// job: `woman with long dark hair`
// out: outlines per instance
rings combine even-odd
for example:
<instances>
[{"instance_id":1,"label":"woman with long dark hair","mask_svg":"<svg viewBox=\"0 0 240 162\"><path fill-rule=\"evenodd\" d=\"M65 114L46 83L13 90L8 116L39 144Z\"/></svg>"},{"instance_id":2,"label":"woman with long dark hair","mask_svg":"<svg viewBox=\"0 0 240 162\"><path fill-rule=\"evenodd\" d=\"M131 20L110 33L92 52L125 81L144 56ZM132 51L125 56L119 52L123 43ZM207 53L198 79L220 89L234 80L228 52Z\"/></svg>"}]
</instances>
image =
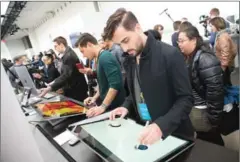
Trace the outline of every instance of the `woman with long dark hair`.
<instances>
[{"instance_id":1,"label":"woman with long dark hair","mask_svg":"<svg viewBox=\"0 0 240 162\"><path fill-rule=\"evenodd\" d=\"M195 129L197 134L197 138L199 138L220 145L224 145L222 138L218 130L219 124L220 124L223 111L223 104L224 96L222 74L221 65L219 60L211 50L209 46L203 43L203 40L198 31L196 27L192 26L188 26L188 27L180 30L178 40L179 47L183 54L184 54L189 71L189 74L192 86L194 101L194 106L190 114L190 118Z\"/></svg>"}]
</instances>

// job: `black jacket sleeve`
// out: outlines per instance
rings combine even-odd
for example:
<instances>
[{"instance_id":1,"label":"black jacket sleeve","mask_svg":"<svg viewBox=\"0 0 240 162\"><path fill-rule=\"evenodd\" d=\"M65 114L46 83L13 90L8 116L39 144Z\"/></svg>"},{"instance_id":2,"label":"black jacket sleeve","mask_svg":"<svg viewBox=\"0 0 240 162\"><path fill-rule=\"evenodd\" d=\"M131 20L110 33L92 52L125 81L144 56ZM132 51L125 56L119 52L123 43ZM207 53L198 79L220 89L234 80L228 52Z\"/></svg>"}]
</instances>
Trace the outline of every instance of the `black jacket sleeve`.
<instances>
[{"instance_id":1,"label":"black jacket sleeve","mask_svg":"<svg viewBox=\"0 0 240 162\"><path fill-rule=\"evenodd\" d=\"M163 138L165 138L166 137L177 129L181 123L183 121L189 118L189 115L193 106L193 99L191 86L186 66L182 54L175 48L174 52L170 52L168 55L168 68L167 72L168 74L169 80L172 84L173 89L175 98L173 105L169 111L165 115L158 118L154 121L160 128L163 134Z\"/></svg>"},{"instance_id":2,"label":"black jacket sleeve","mask_svg":"<svg viewBox=\"0 0 240 162\"><path fill-rule=\"evenodd\" d=\"M133 102L132 97L130 94L127 98L126 96L124 103L123 102L122 107L127 108L129 111L133 106Z\"/></svg>"},{"instance_id":3,"label":"black jacket sleeve","mask_svg":"<svg viewBox=\"0 0 240 162\"><path fill-rule=\"evenodd\" d=\"M205 89L205 94L206 98L205 98L208 109L208 118L213 127L217 127L219 124L222 115L224 103L224 92L223 85L222 70L219 62L215 55L211 54L206 54L204 53L200 55L198 67L199 69L199 76L201 81L202 79Z\"/></svg>"},{"instance_id":4,"label":"black jacket sleeve","mask_svg":"<svg viewBox=\"0 0 240 162\"><path fill-rule=\"evenodd\" d=\"M74 68L72 64L73 61L71 57L68 57L64 62L62 65L61 69L62 69L61 75L57 78L55 80L52 86L51 87L53 91L55 91L63 87L67 82L72 75L73 71L73 67Z\"/></svg>"}]
</instances>

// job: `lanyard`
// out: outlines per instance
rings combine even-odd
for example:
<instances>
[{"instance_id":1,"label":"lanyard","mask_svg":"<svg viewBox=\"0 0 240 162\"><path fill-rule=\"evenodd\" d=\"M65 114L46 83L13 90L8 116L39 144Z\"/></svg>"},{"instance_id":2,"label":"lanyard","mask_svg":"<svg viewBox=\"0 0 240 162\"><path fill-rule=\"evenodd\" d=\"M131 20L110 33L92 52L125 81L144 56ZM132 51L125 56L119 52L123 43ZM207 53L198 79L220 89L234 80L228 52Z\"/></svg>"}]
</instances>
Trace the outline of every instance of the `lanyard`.
<instances>
[{"instance_id":1,"label":"lanyard","mask_svg":"<svg viewBox=\"0 0 240 162\"><path fill-rule=\"evenodd\" d=\"M145 98L144 100L143 94L141 88L141 83L139 75L139 67L137 66L140 66L136 64L135 68L136 66L135 70L137 78L138 84L139 84L140 92L140 101L141 103L145 103Z\"/></svg>"}]
</instances>

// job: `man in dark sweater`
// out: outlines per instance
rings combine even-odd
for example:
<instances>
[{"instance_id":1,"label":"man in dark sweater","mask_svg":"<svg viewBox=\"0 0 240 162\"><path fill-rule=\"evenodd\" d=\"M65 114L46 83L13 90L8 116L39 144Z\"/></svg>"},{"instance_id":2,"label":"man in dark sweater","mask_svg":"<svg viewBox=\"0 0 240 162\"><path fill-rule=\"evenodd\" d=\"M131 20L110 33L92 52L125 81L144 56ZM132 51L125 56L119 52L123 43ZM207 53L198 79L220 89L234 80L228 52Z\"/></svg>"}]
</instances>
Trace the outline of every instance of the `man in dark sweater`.
<instances>
[{"instance_id":1,"label":"man in dark sweater","mask_svg":"<svg viewBox=\"0 0 240 162\"><path fill-rule=\"evenodd\" d=\"M176 21L173 23L174 33L172 35L172 44L173 46L178 48L178 42L177 44L178 38L179 30L181 22L182 21Z\"/></svg>"},{"instance_id":2,"label":"man in dark sweater","mask_svg":"<svg viewBox=\"0 0 240 162\"><path fill-rule=\"evenodd\" d=\"M108 51L102 49L95 38L91 35L87 33L83 33L85 34L82 34L78 41L77 41L75 46L78 47L83 56L88 58L90 60L96 59L97 78L98 82L98 90L96 94L92 97L89 97L84 100L84 104L89 105L93 105L99 97L102 102L101 106L96 106L92 108L87 112L87 116L90 117L96 116L101 114L106 111L112 110L117 107L121 105L124 101L125 97L125 91L124 89L122 76L120 66L115 56L113 55Z\"/></svg>"},{"instance_id":3,"label":"man in dark sweater","mask_svg":"<svg viewBox=\"0 0 240 162\"><path fill-rule=\"evenodd\" d=\"M120 44L124 52L128 52L129 56L125 60L124 66L126 73L130 94L125 100L122 107L117 108L111 112L110 120L114 119L116 115L120 115L123 117L128 114L138 122L143 124L149 120L151 124L145 127L140 135L139 140L140 144L148 145L156 142L162 138L163 139L172 134L193 138L194 132L189 116L189 114L193 106L193 99L191 87L186 66L182 54L175 48L167 44L157 40L149 33L145 35L137 19L133 13L124 9L118 9L108 20L104 31L108 38L116 43Z\"/></svg>"},{"instance_id":4,"label":"man in dark sweater","mask_svg":"<svg viewBox=\"0 0 240 162\"><path fill-rule=\"evenodd\" d=\"M77 63L80 63L80 61L76 54L67 44L67 43L66 39L60 36L61 37L58 37L53 40L54 44L55 50L59 52L58 56L60 59L62 63L60 72L60 76L54 80L54 82L50 84L47 88L42 89L42 93L39 95L42 97L47 93L51 91L55 91L60 89L62 88L65 96L75 99L79 101L83 101L87 96L87 94L88 88L87 83L83 74L79 72L76 66Z\"/></svg>"}]
</instances>

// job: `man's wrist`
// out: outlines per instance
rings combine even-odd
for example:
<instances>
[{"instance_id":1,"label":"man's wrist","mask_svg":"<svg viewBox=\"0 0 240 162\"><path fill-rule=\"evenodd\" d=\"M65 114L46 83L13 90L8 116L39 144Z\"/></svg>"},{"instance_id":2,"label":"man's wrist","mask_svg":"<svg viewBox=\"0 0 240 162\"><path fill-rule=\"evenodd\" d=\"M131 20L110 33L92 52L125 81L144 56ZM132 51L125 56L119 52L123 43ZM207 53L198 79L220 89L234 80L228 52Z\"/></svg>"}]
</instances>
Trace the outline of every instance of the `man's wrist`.
<instances>
[{"instance_id":1,"label":"man's wrist","mask_svg":"<svg viewBox=\"0 0 240 162\"><path fill-rule=\"evenodd\" d=\"M109 106L103 103L101 105L101 109L102 107L105 111L108 107Z\"/></svg>"},{"instance_id":2,"label":"man's wrist","mask_svg":"<svg viewBox=\"0 0 240 162\"><path fill-rule=\"evenodd\" d=\"M95 102L98 98L98 96L93 96L92 100L93 99Z\"/></svg>"},{"instance_id":3,"label":"man's wrist","mask_svg":"<svg viewBox=\"0 0 240 162\"><path fill-rule=\"evenodd\" d=\"M50 86L48 86L48 90L51 91L52 91L52 87Z\"/></svg>"}]
</instances>

